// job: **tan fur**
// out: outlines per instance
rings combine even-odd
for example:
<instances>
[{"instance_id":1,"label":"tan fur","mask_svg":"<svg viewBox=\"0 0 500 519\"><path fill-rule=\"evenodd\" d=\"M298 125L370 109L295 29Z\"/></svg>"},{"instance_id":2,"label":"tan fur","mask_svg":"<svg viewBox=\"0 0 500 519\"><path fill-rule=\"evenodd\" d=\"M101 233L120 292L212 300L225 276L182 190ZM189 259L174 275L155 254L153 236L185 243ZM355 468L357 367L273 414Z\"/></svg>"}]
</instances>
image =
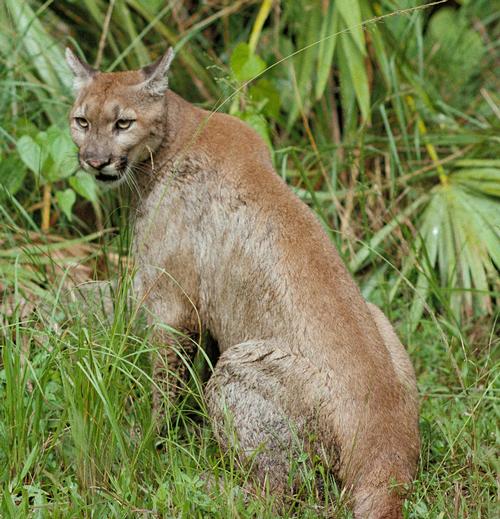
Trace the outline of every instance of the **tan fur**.
<instances>
[{"instance_id":1,"label":"tan fur","mask_svg":"<svg viewBox=\"0 0 500 519\"><path fill-rule=\"evenodd\" d=\"M150 70L108 74L96 73L84 81L70 116L83 109L93 128L84 134L72 125L73 136L81 151L100 145L116 155L128 154L137 202L135 222L135 253L138 266L138 291L151 313L161 322L194 335L206 329L217 341L222 356L207 387L207 400L217 436L225 447L237 439L243 458L257 451L256 475L268 479L278 492L286 490L287 453L294 429L304 438L314 431L319 439L313 448L324 453L325 461L352 492L356 518L401 518L402 489L389 491L390 483L402 485L412 482L419 450L417 390L414 373L407 354L381 310L365 302L321 226L306 205L296 198L273 170L267 147L256 133L236 118L198 109L170 91L160 97L144 87ZM118 110L133 110L137 117L136 129L118 142L109 131ZM170 369L177 364L171 350L166 356ZM232 425L235 437L226 430Z\"/></svg>"}]
</instances>

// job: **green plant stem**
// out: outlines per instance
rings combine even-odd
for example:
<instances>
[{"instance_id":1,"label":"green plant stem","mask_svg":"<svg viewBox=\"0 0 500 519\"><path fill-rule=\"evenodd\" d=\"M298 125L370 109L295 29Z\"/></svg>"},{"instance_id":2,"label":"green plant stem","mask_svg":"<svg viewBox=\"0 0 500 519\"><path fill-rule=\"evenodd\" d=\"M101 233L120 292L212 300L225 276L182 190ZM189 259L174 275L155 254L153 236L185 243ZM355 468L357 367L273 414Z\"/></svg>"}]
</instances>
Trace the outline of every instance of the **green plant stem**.
<instances>
[{"instance_id":1,"label":"green plant stem","mask_svg":"<svg viewBox=\"0 0 500 519\"><path fill-rule=\"evenodd\" d=\"M264 24L269 14L270 10L272 6L272 0L263 0L253 26L249 41L249 46L251 51L255 52L256 47Z\"/></svg>"},{"instance_id":2,"label":"green plant stem","mask_svg":"<svg viewBox=\"0 0 500 519\"><path fill-rule=\"evenodd\" d=\"M444 186L448 186L449 182L445 171L440 161L436 150L433 144L427 141L426 137L427 133L427 129L425 124L423 120L416 109L415 101L411 95L406 96L407 103L410 108L414 113L416 117L419 134L423 137L425 144L426 149L438 173L440 182Z\"/></svg>"}]
</instances>

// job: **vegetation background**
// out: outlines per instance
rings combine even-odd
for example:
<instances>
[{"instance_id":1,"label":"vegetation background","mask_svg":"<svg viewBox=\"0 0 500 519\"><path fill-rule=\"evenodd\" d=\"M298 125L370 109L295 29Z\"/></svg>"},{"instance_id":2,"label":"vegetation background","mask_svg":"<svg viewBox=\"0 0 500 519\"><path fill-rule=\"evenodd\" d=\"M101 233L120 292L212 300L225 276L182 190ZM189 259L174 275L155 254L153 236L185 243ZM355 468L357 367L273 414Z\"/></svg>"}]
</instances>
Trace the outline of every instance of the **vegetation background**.
<instances>
[{"instance_id":1,"label":"vegetation background","mask_svg":"<svg viewBox=\"0 0 500 519\"><path fill-rule=\"evenodd\" d=\"M173 45L177 53L170 80L172 89L202 107L229 112L251 124L269 144L277 172L317 214L368 299L380 305L394 323L416 366L421 396L422 453L412 499L405 506L406 517L498 517L498 308L500 253L500 129L499 66L500 3L496 0L473 0L422 2L411 0L213 0L197 1L129 0L4 0L0 5L0 511L1 517L275 517L271 495L245 496L241 490L249 473L231 453L222 454L213 443L201 396L202 353L190 369L194 376L165 429L158 434L151 416L151 357L156 354L137 308L127 298L131 267L128 258L127 193L101 193L90 175L79 170L67 126L67 114L72 102L71 79L62 55L67 44L103 70L129 69L147 64ZM299 458L294 469L304 473L304 487L283 517L348 517L347 497L319 467L311 469ZM69 286L116 275L120 278L112 318L99 308L85 312L65 294ZM328 491L322 498L313 483L319 473ZM224 486L205 485L212 473Z\"/></svg>"}]
</instances>

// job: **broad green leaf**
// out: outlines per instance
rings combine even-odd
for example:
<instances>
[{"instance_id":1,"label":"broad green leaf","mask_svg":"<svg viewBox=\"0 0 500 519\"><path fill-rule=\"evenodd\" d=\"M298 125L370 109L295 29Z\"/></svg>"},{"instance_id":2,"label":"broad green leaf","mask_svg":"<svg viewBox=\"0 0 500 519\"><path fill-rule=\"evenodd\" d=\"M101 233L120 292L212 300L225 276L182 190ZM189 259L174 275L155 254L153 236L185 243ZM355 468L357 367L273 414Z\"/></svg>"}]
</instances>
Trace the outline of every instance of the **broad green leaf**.
<instances>
[{"instance_id":1,"label":"broad green leaf","mask_svg":"<svg viewBox=\"0 0 500 519\"><path fill-rule=\"evenodd\" d=\"M343 130L346 136L351 136L357 131L359 118L356 108L356 97L355 92L352 86L352 81L350 75L350 67L342 45L338 45L336 51L336 57L338 62L339 70L340 97L342 110L343 122Z\"/></svg>"},{"instance_id":2,"label":"broad green leaf","mask_svg":"<svg viewBox=\"0 0 500 519\"><path fill-rule=\"evenodd\" d=\"M27 172L25 167L16 155L10 155L9 157L0 159L0 184L12 195L16 194L22 186L25 177Z\"/></svg>"},{"instance_id":3,"label":"broad green leaf","mask_svg":"<svg viewBox=\"0 0 500 519\"><path fill-rule=\"evenodd\" d=\"M249 95L255 102L263 104L262 112L276 120L279 116L280 104L280 94L273 84L269 80L261 79L251 86L249 90Z\"/></svg>"},{"instance_id":4,"label":"broad green leaf","mask_svg":"<svg viewBox=\"0 0 500 519\"><path fill-rule=\"evenodd\" d=\"M344 36L341 40L341 45L349 71L351 87L355 93L362 116L365 121L369 120L370 114L370 97L368 81L363 54L359 50L351 39Z\"/></svg>"},{"instance_id":5,"label":"broad green leaf","mask_svg":"<svg viewBox=\"0 0 500 519\"><path fill-rule=\"evenodd\" d=\"M337 38L337 34L339 26L338 12L334 2L330 2L328 8L327 14L324 18L322 23L321 38L318 49L317 74L315 89L315 96L317 100L321 98L324 92L329 76L333 73L332 62Z\"/></svg>"},{"instance_id":6,"label":"broad green leaf","mask_svg":"<svg viewBox=\"0 0 500 519\"><path fill-rule=\"evenodd\" d=\"M384 81L388 89L393 88L397 91L398 86L394 80L393 74L391 74L391 68L389 56L389 50L388 41L384 37L382 29L376 24L369 24L365 30L369 31L370 38L377 61ZM372 6L369 0L362 0L361 5L361 13L362 19L367 20L374 18L375 16ZM392 88L391 83L393 83Z\"/></svg>"},{"instance_id":7,"label":"broad green leaf","mask_svg":"<svg viewBox=\"0 0 500 519\"><path fill-rule=\"evenodd\" d=\"M134 19L135 13L127 7L127 2L116 2L113 15L116 23L120 26L121 30L127 35L127 40L133 43L132 49L137 57L137 61L142 65L148 64L150 57L144 41L141 37L139 27Z\"/></svg>"},{"instance_id":8,"label":"broad green leaf","mask_svg":"<svg viewBox=\"0 0 500 519\"><path fill-rule=\"evenodd\" d=\"M58 138L61 134L62 133L60 128L59 127L55 125L51 125L50 127L44 130L45 140L45 141L49 147L50 147L54 140Z\"/></svg>"},{"instance_id":9,"label":"broad green leaf","mask_svg":"<svg viewBox=\"0 0 500 519\"><path fill-rule=\"evenodd\" d=\"M69 135L62 133L55 138L51 145L50 150L51 155L54 162L54 168L50 171L54 172L51 179L53 181L65 178L73 174L78 165L76 153L76 147L69 136Z\"/></svg>"},{"instance_id":10,"label":"broad green leaf","mask_svg":"<svg viewBox=\"0 0 500 519\"><path fill-rule=\"evenodd\" d=\"M456 286L456 252L455 243L453 237L453 221L450 212L448 197L449 189L440 188L443 190L443 199L441 202L445 208L442 213L441 228L441 236L439 241L438 260L441 284L443 287L451 287Z\"/></svg>"},{"instance_id":11,"label":"broad green leaf","mask_svg":"<svg viewBox=\"0 0 500 519\"><path fill-rule=\"evenodd\" d=\"M418 261L419 273L415 289L415 293L410 311L410 321L414 329L417 326L422 315L428 296L430 290L431 280L434 274L434 268L436 261L438 249L438 244L441 239L441 224L445 207L442 201L441 190L435 190L429 203L426 208L422 217L420 232L421 247Z\"/></svg>"},{"instance_id":12,"label":"broad green leaf","mask_svg":"<svg viewBox=\"0 0 500 519\"><path fill-rule=\"evenodd\" d=\"M17 149L21 159L31 171L37 174L41 173L43 168L44 158L45 158L40 145L35 140L24 134L17 142Z\"/></svg>"},{"instance_id":13,"label":"broad green leaf","mask_svg":"<svg viewBox=\"0 0 500 519\"><path fill-rule=\"evenodd\" d=\"M301 29L297 38L295 50L301 49L300 53L296 55L290 64L291 70L290 79L292 85L297 84L293 88L292 104L289 108L288 125L288 129L292 126L298 116L302 111L307 114L310 108L312 99L311 90L318 50L316 43L321 30L322 20L321 13L318 8L308 10L308 16L301 20Z\"/></svg>"},{"instance_id":14,"label":"broad green leaf","mask_svg":"<svg viewBox=\"0 0 500 519\"><path fill-rule=\"evenodd\" d=\"M489 195L500 197L500 168L495 168L483 167L481 168L466 168L457 170L450 175L450 181L454 184L459 184Z\"/></svg>"},{"instance_id":15,"label":"broad green leaf","mask_svg":"<svg viewBox=\"0 0 500 519\"><path fill-rule=\"evenodd\" d=\"M500 269L500 211L498 203L487 197L481 196L458 188L456 189L459 200L459 207L467 210L468 214L466 220L467 223L471 223L475 226L471 233L473 236L477 236L477 240L481 247L484 247L488 254Z\"/></svg>"},{"instance_id":16,"label":"broad green leaf","mask_svg":"<svg viewBox=\"0 0 500 519\"><path fill-rule=\"evenodd\" d=\"M464 285L463 289L474 289L474 293L464 293L463 297L470 313L477 310L491 311L491 300L488 294L489 289L487 277L489 273L496 277L496 270L491 262L494 255L498 257L500 242L500 236L491 234L489 224L483 221L480 215L480 207L483 202L487 204L489 199L475 194L458 186L452 186L450 190L450 212L456 236L457 255L459 259L460 271L464 280L468 286ZM497 229L499 220L497 216Z\"/></svg>"},{"instance_id":17,"label":"broad green leaf","mask_svg":"<svg viewBox=\"0 0 500 519\"><path fill-rule=\"evenodd\" d=\"M51 127L46 131L41 131L36 135L34 140L40 147L42 155L42 159L44 164L44 168L47 166L49 161L53 163L52 159L50 155L50 146L52 141L55 137L55 133Z\"/></svg>"},{"instance_id":18,"label":"broad green leaf","mask_svg":"<svg viewBox=\"0 0 500 519\"><path fill-rule=\"evenodd\" d=\"M71 77L68 72L61 47L55 44L56 41L48 33L41 20L27 2L20 2L16 0L5 0L7 7L10 12L18 33L19 34L25 36L20 40L25 47L28 55L33 62L40 75L46 83L52 86L57 87L64 85L69 88L71 81Z\"/></svg>"},{"instance_id":19,"label":"broad green leaf","mask_svg":"<svg viewBox=\"0 0 500 519\"><path fill-rule=\"evenodd\" d=\"M445 202L448 208L455 246L455 258L457 281L451 297L451 306L457 317L464 312L469 315L473 314L477 308L485 308L490 306L489 298L473 292L485 289L485 264L490 262L485 247L478 237L477 221L474 212L470 208L468 197L462 199L463 189L459 186L447 186Z\"/></svg>"},{"instance_id":20,"label":"broad green leaf","mask_svg":"<svg viewBox=\"0 0 500 519\"><path fill-rule=\"evenodd\" d=\"M48 33L50 24L42 23L42 12L48 7L36 7L36 12L30 7L31 2L15 0L5 0L5 4L9 13L8 17L14 26L12 31L13 41L9 46L17 61L16 68L21 63L29 64L31 70L26 74L28 87L33 93L42 105L46 106L45 113L49 120L56 121L66 116L67 110L65 103L60 101L71 91L72 76L64 59L63 44ZM38 87L43 84L48 90ZM36 71L36 76L33 75L32 70Z\"/></svg>"},{"instance_id":21,"label":"broad green leaf","mask_svg":"<svg viewBox=\"0 0 500 519\"><path fill-rule=\"evenodd\" d=\"M69 188L63 191L56 191L56 197L57 203L59 207L66 217L71 221L72 219L72 208L76 200L76 193L71 189Z\"/></svg>"},{"instance_id":22,"label":"broad green leaf","mask_svg":"<svg viewBox=\"0 0 500 519\"><path fill-rule=\"evenodd\" d=\"M75 176L69 178L69 182L71 186L79 195L88 200L95 203L98 199L98 192L96 183L94 177L88 173L83 171L78 171Z\"/></svg>"},{"instance_id":23,"label":"broad green leaf","mask_svg":"<svg viewBox=\"0 0 500 519\"><path fill-rule=\"evenodd\" d=\"M261 58L254 53L252 53L247 43L239 43L233 51L230 61L230 65L235 77L241 82L244 82L252 79L265 70L266 64Z\"/></svg>"},{"instance_id":24,"label":"broad green leaf","mask_svg":"<svg viewBox=\"0 0 500 519\"><path fill-rule=\"evenodd\" d=\"M428 75L429 79L441 93L444 98L450 100L455 109L465 105L462 93L463 88L480 70L483 55L486 53L486 47L479 32L473 28L471 19L465 15L462 10L456 10L449 7L443 7L435 12L430 20L425 40L426 50L433 73Z\"/></svg>"},{"instance_id":25,"label":"broad green leaf","mask_svg":"<svg viewBox=\"0 0 500 519\"><path fill-rule=\"evenodd\" d=\"M346 34L341 35L342 40L347 39L351 40L357 48L362 57L366 55L366 51L362 23L361 12L359 2L359 0L336 0L335 4L339 11L345 23L345 27L350 31Z\"/></svg>"}]
</instances>

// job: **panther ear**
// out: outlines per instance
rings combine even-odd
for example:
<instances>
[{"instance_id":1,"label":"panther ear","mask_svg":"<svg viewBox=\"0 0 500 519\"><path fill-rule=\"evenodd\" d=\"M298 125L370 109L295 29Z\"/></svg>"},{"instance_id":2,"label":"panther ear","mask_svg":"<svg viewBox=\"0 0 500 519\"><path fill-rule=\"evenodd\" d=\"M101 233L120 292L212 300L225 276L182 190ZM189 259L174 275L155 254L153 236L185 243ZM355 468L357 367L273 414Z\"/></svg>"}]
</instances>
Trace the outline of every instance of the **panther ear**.
<instances>
[{"instance_id":1,"label":"panther ear","mask_svg":"<svg viewBox=\"0 0 500 519\"><path fill-rule=\"evenodd\" d=\"M74 75L74 82L73 84L75 92L77 92L84 86L89 83L92 79L98 72L89 65L76 56L68 46L65 53L67 63Z\"/></svg>"},{"instance_id":2,"label":"panther ear","mask_svg":"<svg viewBox=\"0 0 500 519\"><path fill-rule=\"evenodd\" d=\"M168 88L168 81L167 74L171 64L175 55L173 48L171 46L166 53L155 62L142 68L141 71L144 77L144 81L141 85L141 87L153 95L163 96Z\"/></svg>"}]
</instances>

